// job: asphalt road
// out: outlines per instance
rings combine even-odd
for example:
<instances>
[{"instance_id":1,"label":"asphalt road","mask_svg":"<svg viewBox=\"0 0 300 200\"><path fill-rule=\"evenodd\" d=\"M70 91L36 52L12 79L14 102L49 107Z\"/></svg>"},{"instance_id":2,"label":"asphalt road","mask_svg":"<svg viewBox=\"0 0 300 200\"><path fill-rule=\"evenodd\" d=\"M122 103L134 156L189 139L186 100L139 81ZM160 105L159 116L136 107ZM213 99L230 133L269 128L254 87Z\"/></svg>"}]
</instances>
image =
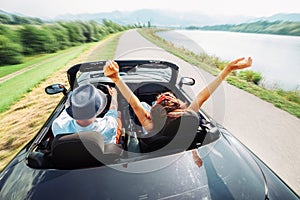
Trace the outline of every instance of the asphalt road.
<instances>
[{"instance_id":1,"label":"asphalt road","mask_svg":"<svg viewBox=\"0 0 300 200\"><path fill-rule=\"evenodd\" d=\"M299 168L300 164L300 120L293 116L256 97L250 94L223 82L223 84L217 89L213 95L205 104L202 108L207 113L230 131L236 137L260 158L294 190L300 195L300 172ZM145 59L168 60L173 62L180 66L180 75L194 77L196 82L192 89L194 93L201 90L213 77L209 74L201 70L170 54L146 40L134 30L126 31L121 37L117 49L115 59ZM252 61L255 62L255 57Z\"/></svg>"}]
</instances>

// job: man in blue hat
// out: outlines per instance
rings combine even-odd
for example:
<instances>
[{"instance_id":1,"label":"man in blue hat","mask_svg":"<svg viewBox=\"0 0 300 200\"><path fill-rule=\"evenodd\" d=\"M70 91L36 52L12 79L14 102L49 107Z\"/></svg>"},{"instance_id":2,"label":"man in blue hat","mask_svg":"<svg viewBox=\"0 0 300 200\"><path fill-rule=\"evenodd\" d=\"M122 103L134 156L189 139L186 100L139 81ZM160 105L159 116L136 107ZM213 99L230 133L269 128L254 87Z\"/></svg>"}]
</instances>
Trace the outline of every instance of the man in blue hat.
<instances>
[{"instance_id":1,"label":"man in blue hat","mask_svg":"<svg viewBox=\"0 0 300 200\"><path fill-rule=\"evenodd\" d=\"M102 113L105 108L107 104L107 99L106 94L96 88L91 84L85 84L87 85L82 85L73 90L72 94L69 98L69 105L53 122L52 127L52 131L54 135L79 132L91 131L95 131L100 133L103 137L105 143L116 143L116 134L118 126L118 114L117 110L118 106L117 99L117 92L115 88L109 88L109 92L112 97L111 104L108 112L101 118L97 118L98 115Z\"/></svg>"}]
</instances>

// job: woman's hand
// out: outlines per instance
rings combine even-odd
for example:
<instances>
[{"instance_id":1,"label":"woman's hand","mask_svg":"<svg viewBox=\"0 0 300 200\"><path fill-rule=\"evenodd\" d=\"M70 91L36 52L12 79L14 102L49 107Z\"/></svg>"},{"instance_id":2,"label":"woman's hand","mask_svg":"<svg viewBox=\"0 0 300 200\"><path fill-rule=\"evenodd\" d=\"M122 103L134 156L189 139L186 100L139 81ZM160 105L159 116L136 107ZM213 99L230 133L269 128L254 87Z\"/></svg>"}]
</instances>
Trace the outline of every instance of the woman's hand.
<instances>
[{"instance_id":1,"label":"woman's hand","mask_svg":"<svg viewBox=\"0 0 300 200\"><path fill-rule=\"evenodd\" d=\"M115 82L120 78L119 75L119 68L118 64L114 61L110 61L112 60L108 61L107 61L105 66L104 67L104 75L107 77L111 78L113 82Z\"/></svg>"},{"instance_id":2,"label":"woman's hand","mask_svg":"<svg viewBox=\"0 0 300 200\"><path fill-rule=\"evenodd\" d=\"M251 66L252 62L252 58L250 57L248 57L248 59L243 58L239 58L229 63L227 67L225 68L228 69L230 71L241 69L243 69Z\"/></svg>"}]
</instances>

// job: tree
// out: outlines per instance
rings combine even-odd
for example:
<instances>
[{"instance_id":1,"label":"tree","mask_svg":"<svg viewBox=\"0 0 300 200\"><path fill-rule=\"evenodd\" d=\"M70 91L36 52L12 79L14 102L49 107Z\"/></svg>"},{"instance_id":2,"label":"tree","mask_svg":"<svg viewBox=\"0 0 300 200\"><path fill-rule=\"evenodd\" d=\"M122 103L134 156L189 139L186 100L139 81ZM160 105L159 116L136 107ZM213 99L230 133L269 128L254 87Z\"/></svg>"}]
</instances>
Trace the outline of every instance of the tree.
<instances>
[{"instance_id":1,"label":"tree","mask_svg":"<svg viewBox=\"0 0 300 200\"><path fill-rule=\"evenodd\" d=\"M86 42L85 41L86 38L84 37L82 28L78 22L65 22L60 24L67 30L69 38L69 40L73 46L78 45L80 43Z\"/></svg>"},{"instance_id":2,"label":"tree","mask_svg":"<svg viewBox=\"0 0 300 200\"><path fill-rule=\"evenodd\" d=\"M9 16L2 14L0 14L0 23L5 24L10 24L11 22L11 18L10 20Z\"/></svg>"},{"instance_id":3,"label":"tree","mask_svg":"<svg viewBox=\"0 0 300 200\"><path fill-rule=\"evenodd\" d=\"M61 50L65 49L71 46L71 44L69 40L69 37L67 29L66 29L62 26L59 24L50 24L52 25L48 25L44 26L44 29L48 32L52 34L55 38L57 48Z\"/></svg>"},{"instance_id":4,"label":"tree","mask_svg":"<svg viewBox=\"0 0 300 200\"><path fill-rule=\"evenodd\" d=\"M126 28L118 24L117 24L110 20L103 19L103 26L106 27L109 33L113 33L122 31L126 30Z\"/></svg>"},{"instance_id":5,"label":"tree","mask_svg":"<svg viewBox=\"0 0 300 200\"><path fill-rule=\"evenodd\" d=\"M86 22L81 22L80 24L82 28L83 34L86 40L84 41L87 42L92 42L97 41L96 36L95 38L96 33L96 29L95 31L93 24Z\"/></svg>"},{"instance_id":6,"label":"tree","mask_svg":"<svg viewBox=\"0 0 300 200\"><path fill-rule=\"evenodd\" d=\"M23 59L22 50L22 48L20 44L14 43L6 37L2 35L0 35L0 65L17 64L21 63Z\"/></svg>"},{"instance_id":7,"label":"tree","mask_svg":"<svg viewBox=\"0 0 300 200\"><path fill-rule=\"evenodd\" d=\"M18 24L16 25L26 24L30 24L30 20L27 18L16 15L12 15L12 24Z\"/></svg>"},{"instance_id":8,"label":"tree","mask_svg":"<svg viewBox=\"0 0 300 200\"><path fill-rule=\"evenodd\" d=\"M31 25L25 25L20 31L21 38L22 44L24 48L24 53L28 55L43 53L50 53L55 52L58 48L57 42L55 38L51 32L47 32L47 31L41 28L37 28Z\"/></svg>"},{"instance_id":9,"label":"tree","mask_svg":"<svg viewBox=\"0 0 300 200\"><path fill-rule=\"evenodd\" d=\"M12 42L20 44L20 36L18 32L19 31L16 31L8 26L4 25L0 25L0 35L2 35L6 37L12 41Z\"/></svg>"},{"instance_id":10,"label":"tree","mask_svg":"<svg viewBox=\"0 0 300 200\"><path fill-rule=\"evenodd\" d=\"M101 29L101 25L100 27L99 23L95 22L96 21L91 21L90 24L92 28L94 35L95 41L97 41L101 39L102 33L100 29Z\"/></svg>"}]
</instances>

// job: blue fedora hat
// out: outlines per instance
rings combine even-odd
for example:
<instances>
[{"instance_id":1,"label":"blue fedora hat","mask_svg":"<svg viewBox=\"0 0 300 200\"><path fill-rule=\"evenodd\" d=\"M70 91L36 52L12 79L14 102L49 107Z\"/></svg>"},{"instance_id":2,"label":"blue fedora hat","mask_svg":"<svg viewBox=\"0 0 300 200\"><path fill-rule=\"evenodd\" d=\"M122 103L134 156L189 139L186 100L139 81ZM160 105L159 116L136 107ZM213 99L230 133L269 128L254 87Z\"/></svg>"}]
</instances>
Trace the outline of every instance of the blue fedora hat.
<instances>
[{"instance_id":1,"label":"blue fedora hat","mask_svg":"<svg viewBox=\"0 0 300 200\"><path fill-rule=\"evenodd\" d=\"M82 85L73 90L73 91L69 99L69 107L66 108L66 112L73 118L77 120L85 120L90 119L102 113L105 108L107 104L107 96L101 91L97 89L94 85L90 84L85 84L87 85Z\"/></svg>"}]
</instances>

